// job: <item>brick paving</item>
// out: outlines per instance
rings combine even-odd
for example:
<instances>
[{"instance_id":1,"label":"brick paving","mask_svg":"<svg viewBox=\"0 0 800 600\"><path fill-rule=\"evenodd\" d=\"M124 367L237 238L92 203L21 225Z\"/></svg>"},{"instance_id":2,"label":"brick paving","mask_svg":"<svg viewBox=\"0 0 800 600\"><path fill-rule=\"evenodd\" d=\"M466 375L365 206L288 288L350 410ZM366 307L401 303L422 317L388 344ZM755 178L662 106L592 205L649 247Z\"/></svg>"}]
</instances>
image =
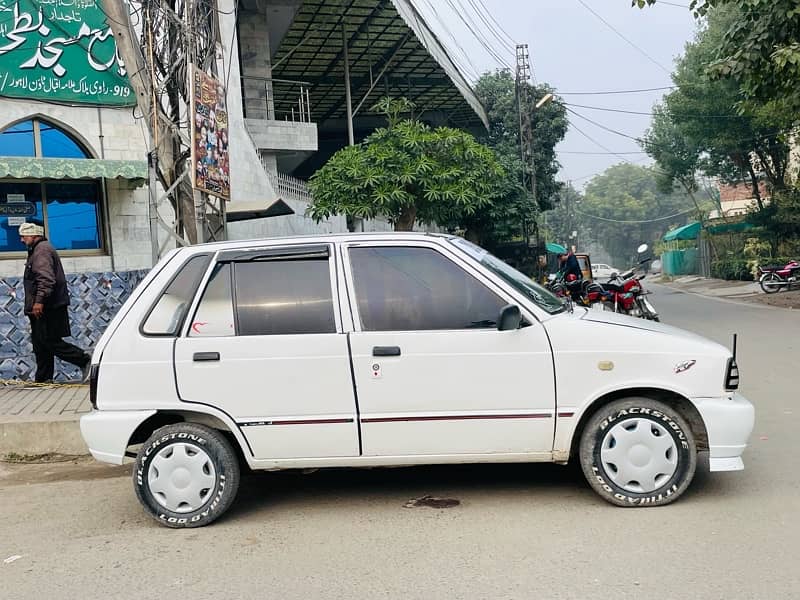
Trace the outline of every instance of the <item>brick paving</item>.
<instances>
[{"instance_id":1,"label":"brick paving","mask_svg":"<svg viewBox=\"0 0 800 600\"><path fill-rule=\"evenodd\" d=\"M89 394L89 386L65 385L56 385L39 387L19 385L0 385L0 423L4 423L24 421L65 420L78 420L81 415L90 411Z\"/></svg>"}]
</instances>

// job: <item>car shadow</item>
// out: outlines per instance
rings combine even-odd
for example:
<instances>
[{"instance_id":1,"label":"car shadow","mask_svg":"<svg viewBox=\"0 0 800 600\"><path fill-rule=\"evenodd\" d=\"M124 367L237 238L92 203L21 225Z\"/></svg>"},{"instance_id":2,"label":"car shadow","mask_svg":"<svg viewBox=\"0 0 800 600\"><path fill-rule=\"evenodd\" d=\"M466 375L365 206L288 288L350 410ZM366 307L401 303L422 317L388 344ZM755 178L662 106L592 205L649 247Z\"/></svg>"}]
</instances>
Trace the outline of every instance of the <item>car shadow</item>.
<instances>
[{"instance_id":1,"label":"car shadow","mask_svg":"<svg viewBox=\"0 0 800 600\"><path fill-rule=\"evenodd\" d=\"M424 496L453 499L463 502L478 493L556 498L593 495L579 469L571 465L565 466L550 464L526 463L522 464L484 464L365 468L329 468L307 473L297 470L273 472L248 472L243 474L237 499L229 512L231 518L297 504L308 505L322 500L327 507L330 499L348 504L379 503L400 507L408 501Z\"/></svg>"}]
</instances>

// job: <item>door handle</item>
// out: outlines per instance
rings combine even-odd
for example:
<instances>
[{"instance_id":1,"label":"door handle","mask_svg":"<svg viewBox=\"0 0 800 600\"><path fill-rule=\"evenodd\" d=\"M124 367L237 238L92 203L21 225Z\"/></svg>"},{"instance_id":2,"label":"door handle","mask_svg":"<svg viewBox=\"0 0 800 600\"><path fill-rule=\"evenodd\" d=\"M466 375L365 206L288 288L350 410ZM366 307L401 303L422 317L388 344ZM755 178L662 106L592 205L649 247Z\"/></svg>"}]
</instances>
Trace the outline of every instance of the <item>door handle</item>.
<instances>
[{"instance_id":1,"label":"door handle","mask_svg":"<svg viewBox=\"0 0 800 600\"><path fill-rule=\"evenodd\" d=\"M373 349L372 355L376 357L397 356L401 356L401 350L399 346L374 346Z\"/></svg>"},{"instance_id":2,"label":"door handle","mask_svg":"<svg viewBox=\"0 0 800 600\"><path fill-rule=\"evenodd\" d=\"M219 352L197 352L193 354L193 362L203 362L218 361L220 360L220 356Z\"/></svg>"}]
</instances>

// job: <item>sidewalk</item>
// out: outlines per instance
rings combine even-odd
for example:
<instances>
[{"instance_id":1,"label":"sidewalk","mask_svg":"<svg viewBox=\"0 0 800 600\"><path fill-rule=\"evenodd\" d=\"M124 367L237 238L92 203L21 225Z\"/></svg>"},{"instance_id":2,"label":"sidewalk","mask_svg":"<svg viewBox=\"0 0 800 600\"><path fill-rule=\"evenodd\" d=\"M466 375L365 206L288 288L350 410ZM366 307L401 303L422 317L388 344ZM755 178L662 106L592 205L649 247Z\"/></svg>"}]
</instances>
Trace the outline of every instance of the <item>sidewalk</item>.
<instances>
[{"instance_id":1,"label":"sidewalk","mask_svg":"<svg viewBox=\"0 0 800 600\"><path fill-rule=\"evenodd\" d=\"M772 294L764 294L758 282L730 281L692 276L683 276L670 281L663 280L658 283L684 291L710 297L731 299L751 303L791 309L800 309L800 290L782 291Z\"/></svg>"},{"instance_id":2,"label":"sidewalk","mask_svg":"<svg viewBox=\"0 0 800 600\"><path fill-rule=\"evenodd\" d=\"M14 454L23 456L56 453L70 455L79 455L89 453L80 434L79 421L81 415L91 410L88 385L60 385L29 387L22 385L0 385L0 459L10 454Z\"/></svg>"},{"instance_id":3,"label":"sidewalk","mask_svg":"<svg viewBox=\"0 0 800 600\"><path fill-rule=\"evenodd\" d=\"M683 276L670 281L661 281L664 285L707 296L716 297L741 298L758 294L763 293L757 282L730 281L692 276Z\"/></svg>"}]
</instances>

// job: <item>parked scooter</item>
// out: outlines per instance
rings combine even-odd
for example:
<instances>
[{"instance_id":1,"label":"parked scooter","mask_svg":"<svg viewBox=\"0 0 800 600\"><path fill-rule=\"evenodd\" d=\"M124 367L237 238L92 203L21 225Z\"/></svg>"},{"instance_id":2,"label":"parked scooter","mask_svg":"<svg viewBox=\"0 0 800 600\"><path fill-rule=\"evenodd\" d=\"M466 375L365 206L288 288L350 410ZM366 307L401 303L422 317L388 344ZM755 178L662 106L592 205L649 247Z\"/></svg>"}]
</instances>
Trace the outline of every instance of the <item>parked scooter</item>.
<instances>
[{"instance_id":1,"label":"parked scooter","mask_svg":"<svg viewBox=\"0 0 800 600\"><path fill-rule=\"evenodd\" d=\"M792 260L783 267L775 265L772 266L758 267L759 279L759 283L763 291L768 294L777 292L782 289L791 290L793 286L800 286L800 261Z\"/></svg>"}]
</instances>

